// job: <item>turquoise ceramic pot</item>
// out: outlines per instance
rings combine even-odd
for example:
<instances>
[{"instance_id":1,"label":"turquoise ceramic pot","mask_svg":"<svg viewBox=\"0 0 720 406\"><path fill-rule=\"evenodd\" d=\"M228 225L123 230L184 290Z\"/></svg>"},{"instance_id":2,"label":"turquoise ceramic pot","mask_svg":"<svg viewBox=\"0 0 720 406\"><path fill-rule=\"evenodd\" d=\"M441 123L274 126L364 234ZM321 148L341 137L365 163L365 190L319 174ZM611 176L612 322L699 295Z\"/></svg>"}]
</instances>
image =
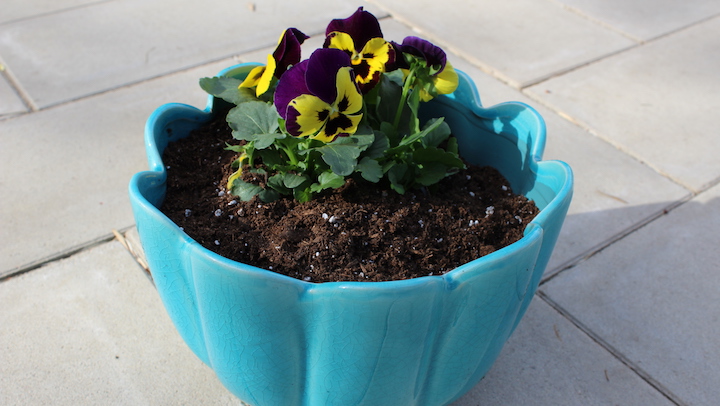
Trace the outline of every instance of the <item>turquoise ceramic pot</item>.
<instances>
[{"instance_id":1,"label":"turquoise ceramic pot","mask_svg":"<svg viewBox=\"0 0 720 406\"><path fill-rule=\"evenodd\" d=\"M454 94L438 97L423 109L424 118L445 116L458 140L461 153L470 163L495 166L509 181L513 189L534 200L541 210L519 242L442 275L393 282L342 282L317 284L305 282L224 258L200 246L158 210L165 195L166 171L160 156L168 143L188 135L189 131L210 120L215 101L211 98L205 111L181 104L163 105L148 120L145 137L150 170L136 174L130 182L130 196L139 234L158 292L179 333L197 356L214 370L224 385L238 397L253 406L373 405L447 405L464 394L486 374L525 311L539 283L564 220L572 195L572 172L565 162L541 161L545 141L545 124L537 112L525 104L507 103L483 109L473 82L460 72L460 86ZM253 65L240 65L222 72L226 76L243 77Z\"/></svg>"}]
</instances>

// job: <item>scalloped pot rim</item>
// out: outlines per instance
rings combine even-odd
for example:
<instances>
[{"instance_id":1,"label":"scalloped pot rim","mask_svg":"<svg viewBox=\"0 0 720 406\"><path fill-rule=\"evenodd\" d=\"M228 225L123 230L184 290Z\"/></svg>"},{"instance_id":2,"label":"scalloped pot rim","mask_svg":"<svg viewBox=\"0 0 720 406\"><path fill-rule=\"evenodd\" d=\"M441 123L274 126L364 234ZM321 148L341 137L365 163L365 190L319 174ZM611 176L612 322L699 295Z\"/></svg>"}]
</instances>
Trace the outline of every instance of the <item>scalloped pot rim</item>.
<instances>
[{"instance_id":1,"label":"scalloped pot rim","mask_svg":"<svg viewBox=\"0 0 720 406\"><path fill-rule=\"evenodd\" d=\"M199 358L213 368L221 382L239 398L254 405L279 404L313 405L318 404L426 405L449 404L474 386L488 370L527 309L548 262L572 198L573 180L571 168L561 161L541 161L545 140L545 124L539 114L526 104L511 102L484 109L472 80L459 70L460 84L454 94L439 96L420 110L422 118L445 117L458 140L461 155L471 163L494 166L509 180L512 189L535 201L541 211L527 227L520 241L441 275L386 282L307 282L225 258L196 243L158 209L165 195L166 172L160 155L169 142L187 135L189 131L210 120L216 100L211 97L205 110L182 104L164 104L151 115L146 125L145 143L150 170L135 174L129 185L130 199L143 248L160 296L180 335ZM224 70L221 74L240 78L258 64L242 64ZM338 371L338 364L354 366L346 371Z\"/></svg>"},{"instance_id":2,"label":"scalloped pot rim","mask_svg":"<svg viewBox=\"0 0 720 406\"><path fill-rule=\"evenodd\" d=\"M307 282L223 257L202 246L185 234L183 230L160 212L158 208L145 199L142 193L136 192L134 196L147 202L147 209L155 212L172 225L177 233L185 237L190 245L197 245L196 248L215 261L231 267L240 267L247 272L259 272L271 278L302 285L304 289L366 289L370 286L374 289L396 288L401 286L422 283L426 279L446 279L449 286L456 284L462 279L463 275L481 266L485 263L503 261L512 256L515 251L529 245L533 239L542 238L543 222L552 212L561 208L564 198L572 195L573 178L569 166L559 161L541 161L545 143L545 125L543 120L531 107L519 102L504 103L488 108L481 107L479 94L474 84L467 74L457 69L462 83L458 91L471 96L470 109L478 112L480 116L487 118L502 116L503 106L521 106L531 110L537 117L537 136L531 152L534 164L556 164L566 177L564 184L553 200L549 202L526 228L523 238L517 242L492 253L462 265L442 275L425 276L406 280L375 282L325 282L321 283ZM146 132L146 146L152 172L161 173L161 177L154 181L162 183L167 175L161 157L162 153L155 139L154 127L167 111L188 109L195 110L198 115L195 120L202 122L209 120L216 100L214 96L209 96L205 110L198 110L194 107L176 103L170 103L162 106L152 114L147 123ZM243 63L221 70L218 76L233 76L244 75L259 63Z\"/></svg>"}]
</instances>

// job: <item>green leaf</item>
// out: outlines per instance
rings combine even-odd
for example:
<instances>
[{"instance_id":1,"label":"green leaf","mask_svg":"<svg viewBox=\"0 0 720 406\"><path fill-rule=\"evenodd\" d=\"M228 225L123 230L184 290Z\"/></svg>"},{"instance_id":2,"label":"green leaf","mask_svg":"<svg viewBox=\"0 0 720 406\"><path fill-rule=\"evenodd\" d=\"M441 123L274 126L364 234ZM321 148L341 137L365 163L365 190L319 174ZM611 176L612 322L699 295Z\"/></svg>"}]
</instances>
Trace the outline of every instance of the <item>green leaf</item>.
<instances>
[{"instance_id":1,"label":"green leaf","mask_svg":"<svg viewBox=\"0 0 720 406\"><path fill-rule=\"evenodd\" d=\"M279 126L278 119L278 114L275 108L270 104L258 101L249 102L243 103L230 110L227 116L227 120L230 126L233 130L233 137L240 139L248 139L245 137L251 137L257 135L271 134L277 132Z\"/></svg>"},{"instance_id":2,"label":"green leaf","mask_svg":"<svg viewBox=\"0 0 720 406\"><path fill-rule=\"evenodd\" d=\"M420 99L420 93L419 89L415 89L415 90L411 92L407 100L407 103L411 111L411 116L408 120L407 123L409 127L409 132L417 132L419 129L419 114L418 114Z\"/></svg>"},{"instance_id":3,"label":"green leaf","mask_svg":"<svg viewBox=\"0 0 720 406\"><path fill-rule=\"evenodd\" d=\"M430 133L432 132L444 122L443 118L435 120L431 120L425 127L422 131L413 134L407 137L403 138L400 142L399 146L405 146L413 143L418 140L422 139Z\"/></svg>"},{"instance_id":4,"label":"green leaf","mask_svg":"<svg viewBox=\"0 0 720 406\"><path fill-rule=\"evenodd\" d=\"M260 158L265 166L271 169L277 169L277 167L286 164L283 160L281 154L277 150L271 149L263 149L265 150L258 151L257 154Z\"/></svg>"},{"instance_id":5,"label":"green leaf","mask_svg":"<svg viewBox=\"0 0 720 406\"><path fill-rule=\"evenodd\" d=\"M353 140L355 145L358 147L361 152L366 150L370 146L372 145L375 139L374 133L372 129L368 128L370 132L366 134L355 134L349 137L342 137L347 138Z\"/></svg>"},{"instance_id":6,"label":"green leaf","mask_svg":"<svg viewBox=\"0 0 720 406\"><path fill-rule=\"evenodd\" d=\"M449 137L447 145L446 150L447 151L454 154L455 155L459 155L459 148L457 138L453 137Z\"/></svg>"},{"instance_id":7,"label":"green leaf","mask_svg":"<svg viewBox=\"0 0 720 406\"><path fill-rule=\"evenodd\" d=\"M230 103L238 105L245 102L258 100L253 89L243 88L239 88L239 86L242 82L242 80L228 77L208 77L200 79L200 87L208 93L214 96L222 99Z\"/></svg>"},{"instance_id":8,"label":"green leaf","mask_svg":"<svg viewBox=\"0 0 720 406\"><path fill-rule=\"evenodd\" d=\"M422 139L423 145L427 147L436 147L446 140L447 140L451 133L449 125L442 119L431 119L424 126L423 130L432 127L433 129L426 134ZM439 125L435 125L435 122L438 120L442 121Z\"/></svg>"},{"instance_id":9,"label":"green leaf","mask_svg":"<svg viewBox=\"0 0 720 406\"><path fill-rule=\"evenodd\" d=\"M346 176L354 172L361 150L358 146L350 144L336 143L334 142L316 149L322 154L323 160L329 165L332 171L339 176Z\"/></svg>"},{"instance_id":10,"label":"green leaf","mask_svg":"<svg viewBox=\"0 0 720 406\"><path fill-rule=\"evenodd\" d=\"M226 144L226 146L225 150L227 150L235 152L240 153L244 152L245 148L243 145L234 145Z\"/></svg>"},{"instance_id":11,"label":"green leaf","mask_svg":"<svg viewBox=\"0 0 720 406\"><path fill-rule=\"evenodd\" d=\"M286 137L283 133L279 133L257 134L249 135L241 133L242 132L233 131L232 134L235 139L248 141L249 142L253 142L252 147L259 150L265 149L272 145L278 139L282 139Z\"/></svg>"},{"instance_id":12,"label":"green leaf","mask_svg":"<svg viewBox=\"0 0 720 406\"><path fill-rule=\"evenodd\" d=\"M238 196L243 201L248 201L263 190L260 186L254 184L248 183L240 179L236 179L232 186L231 194Z\"/></svg>"},{"instance_id":13,"label":"green leaf","mask_svg":"<svg viewBox=\"0 0 720 406\"><path fill-rule=\"evenodd\" d=\"M298 188L293 190L293 195L294 199L301 203L310 201L312 198L313 194L309 186L306 188Z\"/></svg>"},{"instance_id":14,"label":"green leaf","mask_svg":"<svg viewBox=\"0 0 720 406\"><path fill-rule=\"evenodd\" d=\"M284 173L279 173L268 178L267 183L268 187L273 189L283 194L288 194L292 191L284 185Z\"/></svg>"},{"instance_id":15,"label":"green leaf","mask_svg":"<svg viewBox=\"0 0 720 406\"><path fill-rule=\"evenodd\" d=\"M418 163L424 164L433 163L440 163L450 168L464 168L464 163L457 155L439 148L430 147L413 151L413 160Z\"/></svg>"},{"instance_id":16,"label":"green leaf","mask_svg":"<svg viewBox=\"0 0 720 406\"><path fill-rule=\"evenodd\" d=\"M360 171L362 177L368 181L373 183L377 183L381 179L383 175L383 171L382 167L377 160L370 158L366 156L360 162L357 167L357 170Z\"/></svg>"},{"instance_id":17,"label":"green leaf","mask_svg":"<svg viewBox=\"0 0 720 406\"><path fill-rule=\"evenodd\" d=\"M399 84L387 74L382 75L379 85L380 89L378 94L379 100L376 110L379 120L391 123L394 121L396 113L400 103L402 92L402 77Z\"/></svg>"},{"instance_id":18,"label":"green leaf","mask_svg":"<svg viewBox=\"0 0 720 406\"><path fill-rule=\"evenodd\" d=\"M318 192L325 189L331 188L335 189L340 187L344 185L345 181L344 176L340 176L332 172L327 171L320 174L318 178L319 183L316 183L311 186L311 190L314 192Z\"/></svg>"},{"instance_id":19,"label":"green leaf","mask_svg":"<svg viewBox=\"0 0 720 406\"><path fill-rule=\"evenodd\" d=\"M380 126L380 131L387 137L388 141L390 147L398 145L399 141L399 135L397 131L390 122L382 122Z\"/></svg>"},{"instance_id":20,"label":"green leaf","mask_svg":"<svg viewBox=\"0 0 720 406\"><path fill-rule=\"evenodd\" d=\"M417 171L419 172L414 179L416 183L425 186L429 186L437 183L441 180L447 176L447 168L444 164L436 162L432 162L427 164Z\"/></svg>"},{"instance_id":21,"label":"green leaf","mask_svg":"<svg viewBox=\"0 0 720 406\"><path fill-rule=\"evenodd\" d=\"M388 138L382 131L375 131L373 143L364 151L366 157L373 158L379 158L384 156L387 149L389 149L390 145Z\"/></svg>"},{"instance_id":22,"label":"green leaf","mask_svg":"<svg viewBox=\"0 0 720 406\"><path fill-rule=\"evenodd\" d=\"M408 165L403 163L401 164L397 164L391 167L388 171L388 178L391 184L391 188L401 194L405 194L405 177L408 171Z\"/></svg>"},{"instance_id":23,"label":"green leaf","mask_svg":"<svg viewBox=\"0 0 720 406\"><path fill-rule=\"evenodd\" d=\"M258 197L264 202L271 202L276 200L280 197L280 193L277 191L273 189L263 189L258 193Z\"/></svg>"},{"instance_id":24,"label":"green leaf","mask_svg":"<svg viewBox=\"0 0 720 406\"><path fill-rule=\"evenodd\" d=\"M308 178L306 175L301 175L289 173L283 173L283 182L285 186L290 189L296 188L304 183Z\"/></svg>"}]
</instances>

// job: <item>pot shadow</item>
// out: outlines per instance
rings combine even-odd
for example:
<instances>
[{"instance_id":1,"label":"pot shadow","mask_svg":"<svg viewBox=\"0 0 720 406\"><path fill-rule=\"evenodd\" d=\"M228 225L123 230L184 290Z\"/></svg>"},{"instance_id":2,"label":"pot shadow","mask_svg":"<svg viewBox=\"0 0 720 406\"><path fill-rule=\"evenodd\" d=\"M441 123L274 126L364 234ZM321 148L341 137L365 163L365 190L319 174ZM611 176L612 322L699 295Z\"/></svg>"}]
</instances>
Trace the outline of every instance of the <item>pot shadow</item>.
<instances>
[{"instance_id":1,"label":"pot shadow","mask_svg":"<svg viewBox=\"0 0 720 406\"><path fill-rule=\"evenodd\" d=\"M449 406L550 404L615 403L625 399L628 380L641 384L642 379L619 359L580 329L561 312L536 295L518 327L508 340L490 371L478 384ZM586 261L604 260L610 265L615 263L612 255L598 259L592 259L595 254L612 249L638 233L652 245L652 241L664 241L664 245L676 247L679 255L686 255L687 246L694 246L692 239L703 241L720 226L720 197L714 197L706 202L677 200L568 215L565 228L558 241L558 249L576 239L579 229L595 231L610 218L618 225L611 229L604 227L603 233L572 247L572 263L555 269L547 268L543 282L568 272L581 272L586 269L577 267ZM685 299L691 302L683 307L687 311L708 306L705 297L694 298L689 292ZM683 244L673 245L667 241L681 239ZM625 262L623 268L633 269L633 264ZM716 255L700 250L699 255ZM589 389L600 385L604 386L602 390ZM645 266L638 258L638 268ZM601 396L588 400L587 395ZM651 289L658 284L649 284L647 288ZM660 227L664 232L652 232ZM553 258L551 265L559 263ZM677 342L678 349L684 344ZM715 272L709 267L706 272ZM673 268L665 272L676 272ZM630 224L627 219L635 219ZM652 226L654 230L644 230ZM608 370L612 374L606 378Z\"/></svg>"}]
</instances>

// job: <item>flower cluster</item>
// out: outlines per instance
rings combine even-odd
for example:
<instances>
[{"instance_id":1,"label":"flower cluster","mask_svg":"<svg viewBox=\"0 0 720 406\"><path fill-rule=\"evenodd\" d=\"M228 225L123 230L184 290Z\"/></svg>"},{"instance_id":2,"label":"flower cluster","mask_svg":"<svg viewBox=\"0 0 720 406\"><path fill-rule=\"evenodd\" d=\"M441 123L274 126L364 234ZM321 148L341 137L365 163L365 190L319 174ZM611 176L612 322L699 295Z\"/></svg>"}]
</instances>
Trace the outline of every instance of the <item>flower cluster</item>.
<instances>
[{"instance_id":1,"label":"flower cluster","mask_svg":"<svg viewBox=\"0 0 720 406\"><path fill-rule=\"evenodd\" d=\"M442 49L425 40L409 36L400 43L384 40L378 19L361 7L349 18L332 20L327 28L323 48L314 50L306 60L301 59L301 47L308 36L293 27L284 31L274 52L268 56L266 65L254 67L244 79L225 77L203 78L199 83L206 91L235 105L226 116L234 138L242 142L227 148L237 152L236 171L228 180L227 189L245 201L257 196L264 201L272 201L283 195L291 195L299 201L307 201L322 190L341 187L349 177L386 185L399 193L415 188L429 187L465 167L457 152L457 144L443 119L433 119L421 124L418 116L419 104L442 94L452 93L457 87L458 77ZM243 181L243 173L259 173L266 181L261 184Z\"/></svg>"}]
</instances>

